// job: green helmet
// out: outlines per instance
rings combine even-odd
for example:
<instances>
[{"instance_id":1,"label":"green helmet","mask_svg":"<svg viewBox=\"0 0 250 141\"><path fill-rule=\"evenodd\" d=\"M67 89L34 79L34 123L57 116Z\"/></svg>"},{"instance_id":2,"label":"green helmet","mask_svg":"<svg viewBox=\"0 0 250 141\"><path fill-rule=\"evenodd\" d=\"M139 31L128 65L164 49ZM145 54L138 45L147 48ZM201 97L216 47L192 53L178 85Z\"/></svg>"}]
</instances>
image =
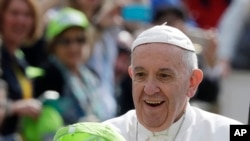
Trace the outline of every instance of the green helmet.
<instances>
[{"instance_id":1,"label":"green helmet","mask_svg":"<svg viewBox=\"0 0 250 141\"><path fill-rule=\"evenodd\" d=\"M54 137L53 141L125 141L125 139L112 127L106 124L95 122L81 122L83 123L78 123L67 126L60 129L59 129Z\"/></svg>"},{"instance_id":2,"label":"green helmet","mask_svg":"<svg viewBox=\"0 0 250 141\"><path fill-rule=\"evenodd\" d=\"M57 36L65 30L70 27L76 26L85 29L89 26L89 22L85 14L82 12L72 8L67 7L62 9L60 9L49 21L46 30L46 39L49 41L56 37Z\"/></svg>"},{"instance_id":3,"label":"green helmet","mask_svg":"<svg viewBox=\"0 0 250 141\"><path fill-rule=\"evenodd\" d=\"M58 129L64 126L63 120L61 116L57 110L50 106L44 106L38 119L33 119L29 117L23 117L21 120L21 133L24 138L25 141L43 141L48 138L52 139Z\"/></svg>"}]
</instances>

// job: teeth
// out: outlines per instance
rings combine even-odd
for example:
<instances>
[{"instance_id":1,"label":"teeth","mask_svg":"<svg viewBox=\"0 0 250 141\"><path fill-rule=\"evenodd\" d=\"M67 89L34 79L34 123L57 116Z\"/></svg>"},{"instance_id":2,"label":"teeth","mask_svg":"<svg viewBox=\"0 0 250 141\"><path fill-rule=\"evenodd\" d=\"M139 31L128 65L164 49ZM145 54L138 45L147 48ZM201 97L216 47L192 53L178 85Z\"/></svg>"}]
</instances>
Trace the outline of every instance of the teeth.
<instances>
[{"instance_id":1,"label":"teeth","mask_svg":"<svg viewBox=\"0 0 250 141\"><path fill-rule=\"evenodd\" d=\"M146 100L146 103L151 104L161 104L162 101L152 101Z\"/></svg>"}]
</instances>

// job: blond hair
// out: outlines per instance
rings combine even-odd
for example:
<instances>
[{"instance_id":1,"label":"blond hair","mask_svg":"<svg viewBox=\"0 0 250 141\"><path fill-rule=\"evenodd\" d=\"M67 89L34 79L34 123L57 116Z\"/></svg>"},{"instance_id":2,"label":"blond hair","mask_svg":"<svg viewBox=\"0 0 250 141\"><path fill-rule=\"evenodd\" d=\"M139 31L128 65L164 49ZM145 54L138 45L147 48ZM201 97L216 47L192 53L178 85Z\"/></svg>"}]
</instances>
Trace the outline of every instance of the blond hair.
<instances>
[{"instance_id":1,"label":"blond hair","mask_svg":"<svg viewBox=\"0 0 250 141\"><path fill-rule=\"evenodd\" d=\"M41 17L41 11L39 7L38 8L38 4L37 0L23 0L30 8L32 12L32 17L34 21L34 25L33 25L32 29L29 34L29 37L27 38L25 43L32 43L41 37L43 29L42 26L43 21L40 21ZM2 28L4 28L2 24L3 18L6 11L10 4L13 0L0 0L0 29L0 33L2 32Z\"/></svg>"}]
</instances>

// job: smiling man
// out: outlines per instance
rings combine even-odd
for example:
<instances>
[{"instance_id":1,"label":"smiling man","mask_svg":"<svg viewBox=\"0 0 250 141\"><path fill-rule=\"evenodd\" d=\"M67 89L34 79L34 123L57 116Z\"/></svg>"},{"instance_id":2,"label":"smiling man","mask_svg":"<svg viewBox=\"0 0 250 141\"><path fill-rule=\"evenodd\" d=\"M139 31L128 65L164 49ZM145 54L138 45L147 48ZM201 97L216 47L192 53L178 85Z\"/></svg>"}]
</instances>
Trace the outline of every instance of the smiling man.
<instances>
[{"instance_id":1,"label":"smiling man","mask_svg":"<svg viewBox=\"0 0 250 141\"><path fill-rule=\"evenodd\" d=\"M112 125L125 137L127 141L200 141L229 141L229 124L241 124L241 122L218 115L213 114L191 106L189 103L189 99L193 97L203 77L203 73L198 67L197 58L193 44L187 36L178 29L162 24L164 25L155 26L142 32L135 40L132 45L131 64L128 70L133 82L133 98L135 109L128 112L125 115L103 122Z\"/></svg>"}]
</instances>

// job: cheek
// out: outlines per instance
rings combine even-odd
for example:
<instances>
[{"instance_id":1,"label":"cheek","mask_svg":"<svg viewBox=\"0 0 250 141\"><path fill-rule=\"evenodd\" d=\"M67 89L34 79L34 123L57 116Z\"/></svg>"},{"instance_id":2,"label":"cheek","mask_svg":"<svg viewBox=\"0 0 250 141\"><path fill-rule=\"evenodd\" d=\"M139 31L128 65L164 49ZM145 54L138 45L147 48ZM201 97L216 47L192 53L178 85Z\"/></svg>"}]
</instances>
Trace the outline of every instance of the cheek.
<instances>
[{"instance_id":1,"label":"cheek","mask_svg":"<svg viewBox=\"0 0 250 141\"><path fill-rule=\"evenodd\" d=\"M15 18L9 17L11 16L6 16L3 20L2 27L3 25L3 31L6 31L7 32L11 30L15 25Z\"/></svg>"},{"instance_id":2,"label":"cheek","mask_svg":"<svg viewBox=\"0 0 250 141\"><path fill-rule=\"evenodd\" d=\"M27 21L25 23L26 27L31 31L32 29L35 25L35 23L33 19L31 18L27 18Z\"/></svg>"},{"instance_id":3,"label":"cheek","mask_svg":"<svg viewBox=\"0 0 250 141\"><path fill-rule=\"evenodd\" d=\"M67 50L63 49L60 49L60 46L59 48L55 50L55 57L56 55L58 59L67 64L69 62L70 58L69 54L68 56L69 52L68 54Z\"/></svg>"},{"instance_id":4,"label":"cheek","mask_svg":"<svg viewBox=\"0 0 250 141\"><path fill-rule=\"evenodd\" d=\"M61 57L65 56L65 52L62 48L61 50L61 47L55 47L55 49L54 54L60 58L63 58Z\"/></svg>"},{"instance_id":5,"label":"cheek","mask_svg":"<svg viewBox=\"0 0 250 141\"><path fill-rule=\"evenodd\" d=\"M68 51L67 54L68 58L72 60L74 62L78 62L83 61L84 57L84 51L82 47L77 47L73 49Z\"/></svg>"},{"instance_id":6,"label":"cheek","mask_svg":"<svg viewBox=\"0 0 250 141\"><path fill-rule=\"evenodd\" d=\"M175 95L171 95L172 102L171 104L176 110L177 114L182 111L182 110L186 103L188 99L188 95L187 97L189 89L188 88L186 85L181 85L177 87L176 88L173 93Z\"/></svg>"},{"instance_id":7,"label":"cheek","mask_svg":"<svg viewBox=\"0 0 250 141\"><path fill-rule=\"evenodd\" d=\"M169 101L170 105L174 106L177 105L178 105L184 102L187 98L187 90L188 92L187 86L186 88L183 84L182 86L181 83L177 83L179 84L168 85L168 87L166 87L162 90L164 90L163 92Z\"/></svg>"},{"instance_id":8,"label":"cheek","mask_svg":"<svg viewBox=\"0 0 250 141\"><path fill-rule=\"evenodd\" d=\"M132 85L132 89L133 87L132 92L133 90L133 94L132 97L133 95L133 100L136 107L140 102L140 97L142 96L143 90L143 85L141 83L133 82Z\"/></svg>"}]
</instances>

